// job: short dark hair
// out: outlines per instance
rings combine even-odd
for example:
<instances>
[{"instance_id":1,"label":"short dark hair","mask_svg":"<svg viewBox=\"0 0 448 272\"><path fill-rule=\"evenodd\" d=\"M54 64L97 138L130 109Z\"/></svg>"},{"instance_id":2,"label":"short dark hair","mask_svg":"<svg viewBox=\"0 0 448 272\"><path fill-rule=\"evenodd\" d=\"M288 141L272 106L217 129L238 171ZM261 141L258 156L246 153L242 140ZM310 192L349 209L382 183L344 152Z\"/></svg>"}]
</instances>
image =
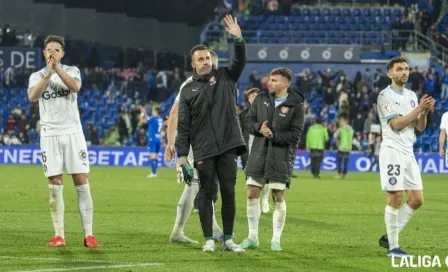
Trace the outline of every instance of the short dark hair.
<instances>
[{"instance_id":1,"label":"short dark hair","mask_svg":"<svg viewBox=\"0 0 448 272\"><path fill-rule=\"evenodd\" d=\"M256 93L257 95L261 93L260 89L258 88L252 88L247 91L247 96L251 95L252 94Z\"/></svg>"},{"instance_id":2,"label":"short dark hair","mask_svg":"<svg viewBox=\"0 0 448 272\"><path fill-rule=\"evenodd\" d=\"M157 107L153 109L155 110L153 111L156 111L158 115L161 115L162 112L160 108L158 107Z\"/></svg>"},{"instance_id":3,"label":"short dark hair","mask_svg":"<svg viewBox=\"0 0 448 272\"><path fill-rule=\"evenodd\" d=\"M205 50L210 51L207 46L203 45L197 45L195 46L191 49L190 56L194 56L193 55L196 51Z\"/></svg>"},{"instance_id":4,"label":"short dark hair","mask_svg":"<svg viewBox=\"0 0 448 272\"><path fill-rule=\"evenodd\" d=\"M388 62L386 67L388 71L393 68L395 64L400 63L407 63L408 65L408 62L406 58L402 57L395 57L393 58Z\"/></svg>"},{"instance_id":5,"label":"short dark hair","mask_svg":"<svg viewBox=\"0 0 448 272\"><path fill-rule=\"evenodd\" d=\"M273 69L270 73L270 75L280 75L284 77L289 81L287 82L291 82L292 78L292 71L290 69L282 67L281 67Z\"/></svg>"},{"instance_id":6,"label":"short dark hair","mask_svg":"<svg viewBox=\"0 0 448 272\"><path fill-rule=\"evenodd\" d=\"M63 37L54 35L51 35L47 36L44 43L45 47L50 43L53 42L59 43L60 44L62 49L64 49L65 45L65 39Z\"/></svg>"}]
</instances>

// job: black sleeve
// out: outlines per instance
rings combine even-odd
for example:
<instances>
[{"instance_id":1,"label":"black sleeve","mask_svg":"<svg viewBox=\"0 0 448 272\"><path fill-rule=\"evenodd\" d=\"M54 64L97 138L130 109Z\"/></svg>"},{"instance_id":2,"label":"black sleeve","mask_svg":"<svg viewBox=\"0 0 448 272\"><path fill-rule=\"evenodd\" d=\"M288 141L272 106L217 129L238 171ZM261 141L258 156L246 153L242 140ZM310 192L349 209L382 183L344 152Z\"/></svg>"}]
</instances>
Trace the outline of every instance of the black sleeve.
<instances>
[{"instance_id":1,"label":"black sleeve","mask_svg":"<svg viewBox=\"0 0 448 272\"><path fill-rule=\"evenodd\" d=\"M227 70L231 79L236 83L239 79L243 71L246 64L246 58L247 60L246 51L246 44L244 40L243 41L239 43L234 41L234 53Z\"/></svg>"},{"instance_id":2,"label":"black sleeve","mask_svg":"<svg viewBox=\"0 0 448 272\"><path fill-rule=\"evenodd\" d=\"M190 142L189 133L191 125L191 117L190 108L188 103L185 97L185 91L180 94L179 109L178 120L177 133L175 145L177 149L178 157L187 156L189 152L190 148Z\"/></svg>"},{"instance_id":3,"label":"black sleeve","mask_svg":"<svg viewBox=\"0 0 448 272\"><path fill-rule=\"evenodd\" d=\"M278 132L274 131L272 141L277 144L282 145L294 145L298 143L302 134L304 126L304 103L300 101L297 105L292 117L289 129L286 131Z\"/></svg>"},{"instance_id":4,"label":"black sleeve","mask_svg":"<svg viewBox=\"0 0 448 272\"><path fill-rule=\"evenodd\" d=\"M245 124L245 118L247 114L246 113L247 110L242 110L244 111L241 111L239 116L240 126L242 132L244 135L245 128L244 130Z\"/></svg>"},{"instance_id":5,"label":"black sleeve","mask_svg":"<svg viewBox=\"0 0 448 272\"><path fill-rule=\"evenodd\" d=\"M248 133L253 135L256 136L263 136L259 131L262 124L262 122L257 121L257 109L258 105L260 102L260 96L257 96L254 101L252 105L250 106L245 118L245 126L248 131Z\"/></svg>"}]
</instances>

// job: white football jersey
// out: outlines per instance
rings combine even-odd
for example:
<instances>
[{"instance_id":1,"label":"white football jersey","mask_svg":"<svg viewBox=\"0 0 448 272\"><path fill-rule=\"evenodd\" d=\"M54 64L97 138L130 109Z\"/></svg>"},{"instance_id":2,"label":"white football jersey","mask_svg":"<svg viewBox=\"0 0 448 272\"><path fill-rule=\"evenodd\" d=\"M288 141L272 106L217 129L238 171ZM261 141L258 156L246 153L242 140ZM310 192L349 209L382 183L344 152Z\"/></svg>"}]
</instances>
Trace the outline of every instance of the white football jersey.
<instances>
[{"instance_id":1,"label":"white football jersey","mask_svg":"<svg viewBox=\"0 0 448 272\"><path fill-rule=\"evenodd\" d=\"M179 90L179 92L177 96L176 97L174 102L177 104L179 104L180 99L181 91L185 85L192 81L193 80L193 76L191 76L185 81L184 81Z\"/></svg>"},{"instance_id":2,"label":"white football jersey","mask_svg":"<svg viewBox=\"0 0 448 272\"><path fill-rule=\"evenodd\" d=\"M445 130L446 135L447 135L446 139L448 140L448 112L446 112L442 115L440 127L441 130Z\"/></svg>"},{"instance_id":3,"label":"white football jersey","mask_svg":"<svg viewBox=\"0 0 448 272\"><path fill-rule=\"evenodd\" d=\"M418 106L418 100L416 94L411 90L404 88L403 92L399 92L391 87L393 86L389 86L381 91L377 100L377 109L381 124L383 141L382 141L381 145L393 148L407 154L413 154L413 145L416 139L416 136L414 131L415 125L412 123L400 131L396 131L392 129L389 123L390 120L395 117L404 116L408 114Z\"/></svg>"},{"instance_id":4,"label":"white football jersey","mask_svg":"<svg viewBox=\"0 0 448 272\"><path fill-rule=\"evenodd\" d=\"M51 136L78 133L83 131L82 130L77 102L77 94L68 89L56 72L54 71L49 81L46 89L39 98L39 107L41 127L41 136ZM35 87L45 75L47 71L46 67L30 75L28 91ZM73 78L81 81L79 68L78 67L62 65L62 69L66 72Z\"/></svg>"}]
</instances>

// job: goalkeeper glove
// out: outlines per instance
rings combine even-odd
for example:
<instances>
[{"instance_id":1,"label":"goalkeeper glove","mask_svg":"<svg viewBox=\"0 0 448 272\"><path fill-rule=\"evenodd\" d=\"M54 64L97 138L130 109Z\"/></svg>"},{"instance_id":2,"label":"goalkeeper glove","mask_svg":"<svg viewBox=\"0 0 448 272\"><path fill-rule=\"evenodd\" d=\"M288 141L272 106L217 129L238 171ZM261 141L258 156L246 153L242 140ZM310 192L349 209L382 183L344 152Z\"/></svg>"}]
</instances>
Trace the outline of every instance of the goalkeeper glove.
<instances>
[{"instance_id":1,"label":"goalkeeper glove","mask_svg":"<svg viewBox=\"0 0 448 272\"><path fill-rule=\"evenodd\" d=\"M194 172L192 167L188 164L182 164L178 166L177 171L177 182L180 183L182 183L181 182L186 184L190 187L194 178Z\"/></svg>"}]
</instances>

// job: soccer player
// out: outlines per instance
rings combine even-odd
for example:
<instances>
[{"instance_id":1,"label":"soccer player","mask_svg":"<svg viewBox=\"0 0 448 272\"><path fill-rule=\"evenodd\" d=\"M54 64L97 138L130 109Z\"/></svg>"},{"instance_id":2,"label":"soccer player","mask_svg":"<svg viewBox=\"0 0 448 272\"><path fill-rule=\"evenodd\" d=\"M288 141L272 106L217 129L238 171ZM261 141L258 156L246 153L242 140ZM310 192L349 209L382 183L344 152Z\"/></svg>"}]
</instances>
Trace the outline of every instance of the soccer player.
<instances>
[{"instance_id":1,"label":"soccer player","mask_svg":"<svg viewBox=\"0 0 448 272\"><path fill-rule=\"evenodd\" d=\"M236 19L228 15L224 19L227 32L234 37L234 53L228 67L222 67L214 70L211 63L211 58L208 48L203 45L194 46L191 51L192 63L195 73L191 82L185 85L180 96L178 124L178 134L176 138L176 143L178 158L178 168L190 168L187 158L191 145L194 155L194 165L198 172L200 181L199 198L199 215L206 244L202 247L203 251L215 251L215 242L213 238L212 222L213 212L213 196L216 189L216 174L218 175L222 204L222 215L224 234L223 250L237 252L245 251L232 241L235 215L235 188L237 177L237 157L247 152L236 111L237 88L236 84L246 64L246 46Z\"/></svg>"},{"instance_id":2,"label":"soccer player","mask_svg":"<svg viewBox=\"0 0 448 272\"><path fill-rule=\"evenodd\" d=\"M309 128L306 138L306 144L307 148L310 152L311 162L311 171L314 178L320 179L320 169L322 161L323 161L325 144L329 140L329 136L326 128L323 124L322 119L318 118L313 126Z\"/></svg>"},{"instance_id":3,"label":"soccer player","mask_svg":"<svg viewBox=\"0 0 448 272\"><path fill-rule=\"evenodd\" d=\"M163 124L163 120L161 116L161 112L160 108L154 108L152 111L152 117L148 117L145 107L141 107L141 111L140 122L147 124L149 121L147 135L148 133L148 140L147 144L150 158L150 162L152 170L151 174L146 177L153 178L157 177L158 159L162 140L161 139L161 132Z\"/></svg>"},{"instance_id":4,"label":"soccer player","mask_svg":"<svg viewBox=\"0 0 448 272\"><path fill-rule=\"evenodd\" d=\"M46 67L32 74L29 80L28 97L32 102L39 101L39 107L41 122L41 137L40 141L44 174L49 182L49 198L51 215L55 231L55 235L47 245L49 247L65 246L64 223L63 179L64 165L67 173L71 175L78 194L78 205L84 233L84 246L89 247L95 247L99 246L92 232L93 204L88 181L89 165L87 148L80 120L77 102L77 93L81 87L80 71L77 67L62 65L61 60L64 55L65 38L50 35L46 38L43 52L46 62Z\"/></svg>"},{"instance_id":5,"label":"soccer player","mask_svg":"<svg viewBox=\"0 0 448 272\"><path fill-rule=\"evenodd\" d=\"M338 179L345 179L348 169L348 164L350 153L352 149L353 135L354 135L352 127L348 123L347 119L343 118L340 121L340 126L334 135L334 139L336 139L338 146L338 154L337 159L338 175L335 177ZM344 166L342 170L342 161L344 161Z\"/></svg>"},{"instance_id":6,"label":"soccer player","mask_svg":"<svg viewBox=\"0 0 448 272\"><path fill-rule=\"evenodd\" d=\"M185 185L184 190L178 203L176 220L169 240L173 243L199 243L189 238L184 235L184 226L190 214L193 204L192 199L196 197L199 190L198 185L198 177L196 169L194 171L194 179L191 186ZM167 137L168 142L165 151L165 160L167 163L173 160L175 151L174 146L178 120L179 102L182 89L184 86L193 80L193 76L190 76L181 86L179 92L170 111L168 122ZM216 241L223 240L223 234L221 229L216 220L215 213L213 215L213 236ZM218 59L217 55L214 51L210 50L212 64L216 69L218 66ZM194 163L193 152L190 150L188 157L189 162L192 166ZM214 198L214 203L216 202L218 190L216 188Z\"/></svg>"},{"instance_id":7,"label":"soccer player","mask_svg":"<svg viewBox=\"0 0 448 272\"><path fill-rule=\"evenodd\" d=\"M445 154L445 149L444 147L446 140L446 136L448 133L448 112L445 112L442 116L441 120L439 138L439 153L440 157L443 157L445 155L445 165L448 166L448 154Z\"/></svg>"},{"instance_id":8,"label":"soccer player","mask_svg":"<svg viewBox=\"0 0 448 272\"><path fill-rule=\"evenodd\" d=\"M246 119L247 127L254 138L246 169L248 191L247 192L247 211L249 234L240 246L244 248L259 248L258 231L258 226L260 215L260 203L259 198L261 190L266 185L271 189L274 203L273 220L273 236L271 242L271 251L281 251L280 239L285 224L286 214L285 191L290 185L297 149L304 125L304 97L289 89L293 73L288 68L276 68L270 72L270 77L268 85L269 93L258 95L250 109Z\"/></svg>"},{"instance_id":9,"label":"soccer player","mask_svg":"<svg viewBox=\"0 0 448 272\"><path fill-rule=\"evenodd\" d=\"M409 74L407 59L400 57L394 57L387 63L387 76L392 79L392 84L380 92L377 101L377 108L381 124L383 141L380 148L379 161L381 185L382 190L388 192L388 198L385 210L385 224L387 233L380 238L380 245L389 249L388 256L405 257L409 255L399 247L399 234L416 211L423 203L423 189L420 171L413 152L413 144L415 140L414 128L421 132L426 128L427 113L434 107L435 100L425 94L418 102L416 94L405 87ZM407 192L408 199L402 207L403 191Z\"/></svg>"},{"instance_id":10,"label":"soccer player","mask_svg":"<svg viewBox=\"0 0 448 272\"><path fill-rule=\"evenodd\" d=\"M247 95L249 104L246 108L241 111L239 116L240 120L241 130L242 130L244 139L248 148L248 153L243 154L241 157L243 170L244 170L247 164L247 160L250 152L254 137L254 135L250 134L248 129L245 125L245 120L250 108L254 101L257 96L261 93L260 89L256 88L252 88L247 91L246 95ZM263 191L262 204L262 212L267 214L270 210L269 201L269 186L264 186L262 190Z\"/></svg>"}]
</instances>

